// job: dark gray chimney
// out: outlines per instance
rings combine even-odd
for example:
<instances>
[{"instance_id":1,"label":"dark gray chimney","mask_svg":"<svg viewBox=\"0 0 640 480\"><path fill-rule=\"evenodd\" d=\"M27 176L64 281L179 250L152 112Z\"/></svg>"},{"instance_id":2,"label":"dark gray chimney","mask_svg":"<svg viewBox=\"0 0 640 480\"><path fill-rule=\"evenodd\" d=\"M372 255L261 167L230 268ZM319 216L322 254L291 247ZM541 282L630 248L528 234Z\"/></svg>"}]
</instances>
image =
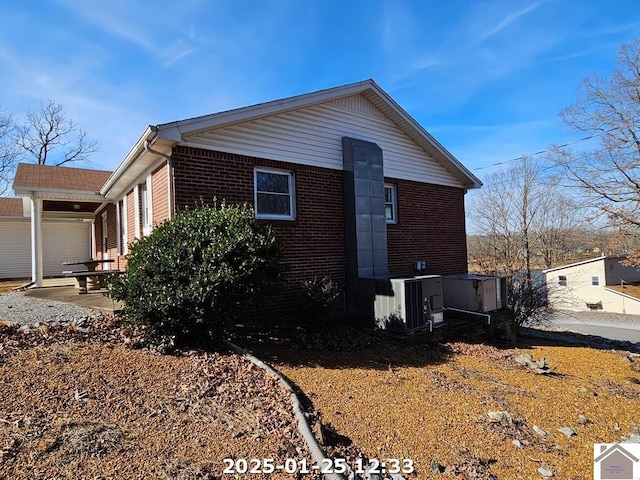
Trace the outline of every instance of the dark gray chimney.
<instances>
[{"instance_id":1,"label":"dark gray chimney","mask_svg":"<svg viewBox=\"0 0 640 480\"><path fill-rule=\"evenodd\" d=\"M342 139L345 230L346 258L347 264L347 288L351 295L355 294L358 278L388 278L387 244L384 193L384 181L382 149L375 143L344 137Z\"/></svg>"}]
</instances>

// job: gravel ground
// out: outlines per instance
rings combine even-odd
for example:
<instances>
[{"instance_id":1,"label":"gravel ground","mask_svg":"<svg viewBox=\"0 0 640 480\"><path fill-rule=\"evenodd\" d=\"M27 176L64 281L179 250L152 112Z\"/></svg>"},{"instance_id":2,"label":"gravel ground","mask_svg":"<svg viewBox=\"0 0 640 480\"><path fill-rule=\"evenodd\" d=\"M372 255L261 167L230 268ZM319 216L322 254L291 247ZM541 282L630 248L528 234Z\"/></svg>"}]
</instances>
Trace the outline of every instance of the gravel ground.
<instances>
[{"instance_id":1,"label":"gravel ground","mask_svg":"<svg viewBox=\"0 0 640 480\"><path fill-rule=\"evenodd\" d=\"M75 323L82 319L93 318L101 314L98 311L81 307L69 303L24 296L23 292L10 292L0 294L0 320L4 320L24 326L37 326L36 324L50 323L59 324L68 324Z\"/></svg>"}]
</instances>

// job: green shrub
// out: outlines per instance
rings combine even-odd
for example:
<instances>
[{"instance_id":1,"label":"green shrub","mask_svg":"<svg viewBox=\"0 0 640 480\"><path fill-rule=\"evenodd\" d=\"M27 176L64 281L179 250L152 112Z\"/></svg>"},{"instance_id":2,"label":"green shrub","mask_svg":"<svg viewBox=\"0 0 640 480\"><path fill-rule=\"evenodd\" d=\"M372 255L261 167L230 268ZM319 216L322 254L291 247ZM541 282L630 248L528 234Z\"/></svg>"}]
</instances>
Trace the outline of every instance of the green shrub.
<instances>
[{"instance_id":1,"label":"green shrub","mask_svg":"<svg viewBox=\"0 0 640 480\"><path fill-rule=\"evenodd\" d=\"M301 312L305 319L313 321L317 320L321 318L330 319L334 314L342 293L335 282L327 275L322 277L316 277L302 282L302 287Z\"/></svg>"},{"instance_id":2,"label":"green shrub","mask_svg":"<svg viewBox=\"0 0 640 480\"><path fill-rule=\"evenodd\" d=\"M113 281L110 296L125 303L124 318L135 324L147 326L151 334L166 343L167 339L178 344L218 338L231 323L241 308L250 307L266 295L278 284L283 272L282 249L270 228L256 222L253 209L247 205L223 205L208 207L203 206L178 213L175 217L154 229L151 234L140 239L131 245L126 271Z\"/></svg>"}]
</instances>

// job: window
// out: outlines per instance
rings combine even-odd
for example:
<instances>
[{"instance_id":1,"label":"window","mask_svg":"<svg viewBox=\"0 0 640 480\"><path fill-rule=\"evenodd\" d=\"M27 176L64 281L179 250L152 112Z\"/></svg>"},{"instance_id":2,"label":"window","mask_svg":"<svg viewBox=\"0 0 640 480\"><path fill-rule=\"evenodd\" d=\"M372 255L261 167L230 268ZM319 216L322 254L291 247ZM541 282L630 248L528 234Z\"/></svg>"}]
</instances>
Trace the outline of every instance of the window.
<instances>
[{"instance_id":1,"label":"window","mask_svg":"<svg viewBox=\"0 0 640 480\"><path fill-rule=\"evenodd\" d=\"M561 276L558 276L558 285L561 286L567 286L567 277L563 275L559 275Z\"/></svg>"},{"instance_id":2,"label":"window","mask_svg":"<svg viewBox=\"0 0 640 480\"><path fill-rule=\"evenodd\" d=\"M294 180L293 173L285 171L256 169L254 172L254 201L256 214L256 218L273 219L295 219L294 187Z\"/></svg>"},{"instance_id":3,"label":"window","mask_svg":"<svg viewBox=\"0 0 640 480\"><path fill-rule=\"evenodd\" d=\"M385 211L385 218L387 223L393 224L397 223L397 197L396 186L392 184L385 184L384 187Z\"/></svg>"},{"instance_id":4,"label":"window","mask_svg":"<svg viewBox=\"0 0 640 480\"><path fill-rule=\"evenodd\" d=\"M121 255L127 254L127 213L126 196L117 202L116 207L117 233L117 253Z\"/></svg>"},{"instance_id":5,"label":"window","mask_svg":"<svg viewBox=\"0 0 640 480\"><path fill-rule=\"evenodd\" d=\"M139 204L140 211L139 212L143 235L147 235L151 233L152 226L151 181L150 175L144 182L138 184Z\"/></svg>"},{"instance_id":6,"label":"window","mask_svg":"<svg viewBox=\"0 0 640 480\"><path fill-rule=\"evenodd\" d=\"M587 301L586 304L588 310L593 310L591 311L597 310L601 310L603 309L602 302L600 301Z\"/></svg>"},{"instance_id":7,"label":"window","mask_svg":"<svg viewBox=\"0 0 640 480\"><path fill-rule=\"evenodd\" d=\"M591 279L591 285L594 286L599 286L599 277L597 276L592 276Z\"/></svg>"}]
</instances>

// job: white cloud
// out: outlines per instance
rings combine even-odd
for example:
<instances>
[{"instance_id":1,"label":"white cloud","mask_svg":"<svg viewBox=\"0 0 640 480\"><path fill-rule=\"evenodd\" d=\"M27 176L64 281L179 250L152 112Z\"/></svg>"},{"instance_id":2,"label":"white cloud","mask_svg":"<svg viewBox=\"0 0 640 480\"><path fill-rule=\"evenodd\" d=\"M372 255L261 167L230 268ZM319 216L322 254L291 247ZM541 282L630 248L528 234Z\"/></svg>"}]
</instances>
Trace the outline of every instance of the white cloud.
<instances>
[{"instance_id":1,"label":"white cloud","mask_svg":"<svg viewBox=\"0 0 640 480\"><path fill-rule=\"evenodd\" d=\"M484 40L497 34L509 26L513 23L520 18L533 11L537 9L541 5L537 3L528 6L520 10L513 13L507 14L499 23L479 37L480 41Z\"/></svg>"}]
</instances>

